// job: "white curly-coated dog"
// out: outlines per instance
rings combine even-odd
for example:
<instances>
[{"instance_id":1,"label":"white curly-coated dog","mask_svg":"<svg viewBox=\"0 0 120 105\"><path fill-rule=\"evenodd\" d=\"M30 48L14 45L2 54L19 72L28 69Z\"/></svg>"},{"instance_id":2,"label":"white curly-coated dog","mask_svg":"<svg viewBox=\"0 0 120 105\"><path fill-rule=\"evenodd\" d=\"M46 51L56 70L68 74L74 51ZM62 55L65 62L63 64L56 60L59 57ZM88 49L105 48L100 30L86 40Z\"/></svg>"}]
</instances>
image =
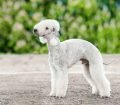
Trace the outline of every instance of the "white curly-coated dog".
<instances>
[{"instance_id":1,"label":"white curly-coated dog","mask_svg":"<svg viewBox=\"0 0 120 105\"><path fill-rule=\"evenodd\" d=\"M34 33L39 36L41 42L43 43L47 43L49 51L49 64L51 72L51 89L50 96L63 97L67 94L66 93L68 86L68 68L70 67L77 62L81 60L84 66L84 72L83 74L86 79L92 88L92 94L100 95L102 97L110 97L110 93L111 89L110 88L110 84L107 78L106 77L103 65L103 60L101 54L97 48L94 45L87 41L80 39L72 39L61 42L60 41L58 37L59 36L60 26L58 21L50 19L47 19L40 22L34 26Z\"/></svg>"}]
</instances>

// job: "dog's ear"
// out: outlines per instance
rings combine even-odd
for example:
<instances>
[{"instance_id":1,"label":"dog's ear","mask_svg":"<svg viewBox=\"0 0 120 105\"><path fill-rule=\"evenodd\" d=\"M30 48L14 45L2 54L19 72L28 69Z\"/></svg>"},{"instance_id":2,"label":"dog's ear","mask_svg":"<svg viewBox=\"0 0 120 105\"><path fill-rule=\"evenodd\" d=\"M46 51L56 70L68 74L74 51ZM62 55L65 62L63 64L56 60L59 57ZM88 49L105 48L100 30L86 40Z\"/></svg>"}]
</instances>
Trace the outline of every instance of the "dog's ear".
<instances>
[{"instance_id":1,"label":"dog's ear","mask_svg":"<svg viewBox=\"0 0 120 105\"><path fill-rule=\"evenodd\" d=\"M59 32L60 37L62 35L60 29Z\"/></svg>"},{"instance_id":2,"label":"dog's ear","mask_svg":"<svg viewBox=\"0 0 120 105\"><path fill-rule=\"evenodd\" d=\"M54 20L54 24L56 28L56 32L57 31L59 36L61 36L60 25L58 21L56 20ZM53 31L55 31L55 28L53 28Z\"/></svg>"},{"instance_id":3,"label":"dog's ear","mask_svg":"<svg viewBox=\"0 0 120 105\"><path fill-rule=\"evenodd\" d=\"M60 25L58 21L57 20L53 20L53 23L56 28L56 30L58 33L60 29Z\"/></svg>"}]
</instances>

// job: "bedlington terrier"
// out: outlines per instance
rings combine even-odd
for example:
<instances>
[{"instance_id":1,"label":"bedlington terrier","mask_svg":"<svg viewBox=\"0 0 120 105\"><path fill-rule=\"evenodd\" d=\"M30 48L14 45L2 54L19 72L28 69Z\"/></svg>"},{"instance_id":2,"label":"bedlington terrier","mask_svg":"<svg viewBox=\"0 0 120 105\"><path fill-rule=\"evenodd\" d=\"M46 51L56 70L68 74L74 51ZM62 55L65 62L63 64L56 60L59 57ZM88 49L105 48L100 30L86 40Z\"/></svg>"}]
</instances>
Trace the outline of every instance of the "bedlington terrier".
<instances>
[{"instance_id":1,"label":"bedlington terrier","mask_svg":"<svg viewBox=\"0 0 120 105\"><path fill-rule=\"evenodd\" d=\"M99 97L110 97L110 93L111 89L110 88L110 84L107 78L106 77L103 65L103 60L101 54L97 48L94 45L87 41L80 39L72 39L61 42L60 41L58 37L59 36L60 26L58 21L50 19L45 19L47 20L44 20L35 25L33 30L36 35L39 36L41 42L43 43L47 43L47 44L49 51L49 64L51 72L51 89L50 96L60 97L64 97L66 94L66 93L68 86L68 68L70 67L78 61L82 61L84 68L83 74L87 81L90 85L92 88L92 94L99 95L101 96Z\"/></svg>"}]
</instances>

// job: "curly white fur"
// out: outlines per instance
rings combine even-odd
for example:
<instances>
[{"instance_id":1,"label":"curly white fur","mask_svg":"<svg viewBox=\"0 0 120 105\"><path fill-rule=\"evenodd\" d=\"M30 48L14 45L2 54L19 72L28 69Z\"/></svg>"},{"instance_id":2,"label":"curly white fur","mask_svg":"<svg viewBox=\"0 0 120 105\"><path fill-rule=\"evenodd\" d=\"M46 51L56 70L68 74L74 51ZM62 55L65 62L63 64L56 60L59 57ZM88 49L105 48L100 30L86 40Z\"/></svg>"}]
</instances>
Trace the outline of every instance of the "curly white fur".
<instances>
[{"instance_id":1,"label":"curly white fur","mask_svg":"<svg viewBox=\"0 0 120 105\"><path fill-rule=\"evenodd\" d=\"M34 26L35 33L40 37L42 37L42 42L43 42L47 43L49 51L49 62L51 73L51 91L50 96L63 97L67 94L66 93L68 86L68 68L72 65L81 60L83 60L83 64L84 62L83 58L84 59L86 60L90 63L84 64L84 76L92 88L92 94L96 94L101 96L102 97L110 97L110 93L111 89L110 88L110 84L107 78L106 78L104 70L102 57L99 51L94 45L87 41L80 39L73 39L67 40L63 42L60 42L59 37L58 39L60 27L58 22L56 20L48 19L49 20L44 20Z\"/></svg>"}]
</instances>

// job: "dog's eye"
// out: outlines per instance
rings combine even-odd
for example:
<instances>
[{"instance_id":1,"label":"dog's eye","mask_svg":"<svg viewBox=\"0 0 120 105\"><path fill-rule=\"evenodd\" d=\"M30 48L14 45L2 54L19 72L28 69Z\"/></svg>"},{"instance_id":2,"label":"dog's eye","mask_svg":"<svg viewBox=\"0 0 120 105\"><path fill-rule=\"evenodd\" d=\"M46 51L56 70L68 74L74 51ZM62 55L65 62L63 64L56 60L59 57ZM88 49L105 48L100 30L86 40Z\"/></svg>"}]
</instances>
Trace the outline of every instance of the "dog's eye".
<instances>
[{"instance_id":1,"label":"dog's eye","mask_svg":"<svg viewBox=\"0 0 120 105\"><path fill-rule=\"evenodd\" d=\"M46 27L45 29L48 30L50 28Z\"/></svg>"},{"instance_id":2,"label":"dog's eye","mask_svg":"<svg viewBox=\"0 0 120 105\"><path fill-rule=\"evenodd\" d=\"M53 28L53 31L55 31L55 28Z\"/></svg>"}]
</instances>

